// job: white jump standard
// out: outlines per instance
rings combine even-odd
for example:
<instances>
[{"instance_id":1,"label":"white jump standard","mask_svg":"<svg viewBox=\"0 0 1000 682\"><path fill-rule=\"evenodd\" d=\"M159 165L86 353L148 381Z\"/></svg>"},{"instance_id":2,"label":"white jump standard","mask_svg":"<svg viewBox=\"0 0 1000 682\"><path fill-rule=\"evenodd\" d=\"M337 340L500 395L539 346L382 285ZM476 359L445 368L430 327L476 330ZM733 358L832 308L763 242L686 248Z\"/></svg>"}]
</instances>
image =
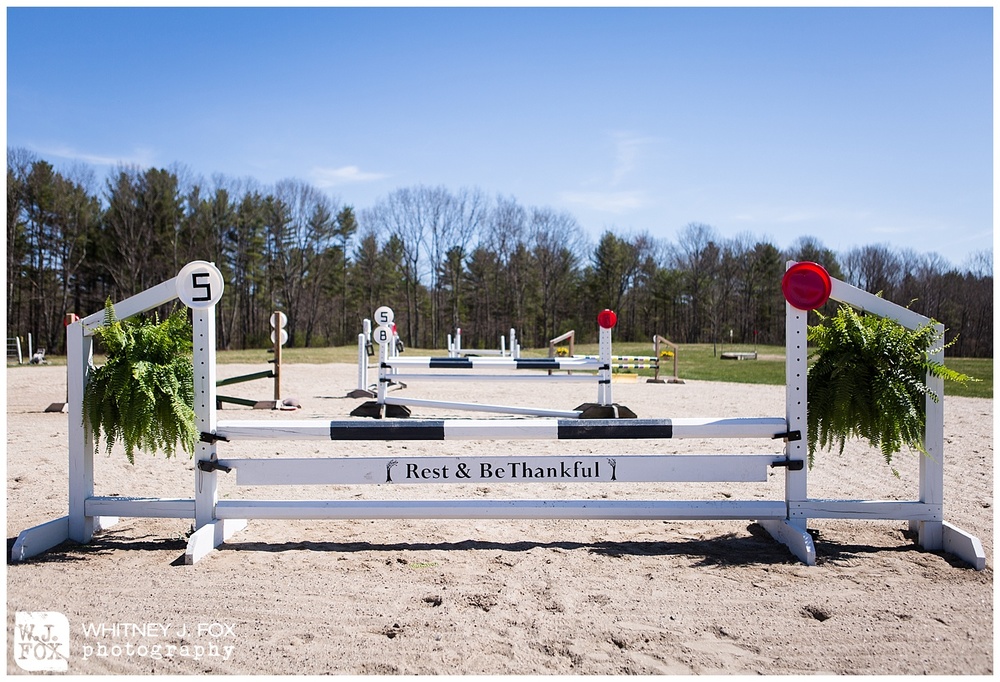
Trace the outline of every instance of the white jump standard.
<instances>
[{"instance_id":1,"label":"white jump standard","mask_svg":"<svg viewBox=\"0 0 1000 682\"><path fill-rule=\"evenodd\" d=\"M535 416L590 419L635 418L636 414L628 408L613 402L611 384L611 333L618 319L614 312L606 310L598 314L600 355L592 358L448 357L400 357L391 353L391 332L394 312L384 305L375 311L375 318L383 320L382 325L371 333L379 347L379 377L376 400L365 402L351 412L352 416L380 418L393 417L402 418L411 416L410 407L421 407ZM410 398L395 398L385 395L392 383L417 381L422 379L467 382L508 381L530 381L540 383L567 382L596 383L598 388L597 402L581 404L572 410L561 410ZM529 374L524 372L471 374L462 370L476 369L549 370L549 374ZM559 369L596 372L596 374L566 375L551 375L551 371ZM401 373L400 368L439 370L435 373Z\"/></svg>"},{"instance_id":2,"label":"white jump standard","mask_svg":"<svg viewBox=\"0 0 1000 682\"><path fill-rule=\"evenodd\" d=\"M174 279L114 305L121 320L179 298L193 310L195 411L202 437L196 449L192 499L105 497L94 496L94 440L83 422L82 401L92 349L92 331L103 323L103 310L69 326L69 515L21 532L12 549L12 562L35 556L69 539L86 544L97 530L116 522L118 517L193 518L195 529L186 548L185 563L196 563L246 525L247 519L636 519L657 520L742 519L755 520L807 565L816 562L815 547L806 526L809 518L909 520L925 550L948 550L982 571L986 561L980 540L943 521L943 413L929 398L925 444L930 455L920 460L920 500L910 501L824 500L808 498L806 456L806 309L826 300L813 295L818 284L829 296L912 326L926 318L830 278L814 264L793 264L786 275L786 377L786 413L784 417L596 420L570 418L474 420L457 419L311 420L218 420L215 399L215 308L224 287L220 272L211 263L189 263ZM404 485L483 482L521 484L602 482L607 490L632 482L765 481L772 470L784 473L784 497L771 500L627 500L621 499L507 500L473 499L415 500L281 500L219 499L219 476L232 475L237 485ZM760 438L775 442L773 454L601 454L470 456L420 456L308 458L246 458L219 456L240 440L330 440L358 442L411 440L660 439L669 438Z\"/></svg>"}]
</instances>

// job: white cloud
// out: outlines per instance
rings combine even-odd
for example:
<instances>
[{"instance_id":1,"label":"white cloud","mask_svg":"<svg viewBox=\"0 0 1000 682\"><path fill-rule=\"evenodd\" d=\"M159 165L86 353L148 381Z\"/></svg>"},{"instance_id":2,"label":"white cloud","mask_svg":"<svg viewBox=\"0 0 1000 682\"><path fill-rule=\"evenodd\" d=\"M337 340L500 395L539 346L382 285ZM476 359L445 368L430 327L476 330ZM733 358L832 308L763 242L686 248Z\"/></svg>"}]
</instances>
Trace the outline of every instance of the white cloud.
<instances>
[{"instance_id":1,"label":"white cloud","mask_svg":"<svg viewBox=\"0 0 1000 682\"><path fill-rule=\"evenodd\" d=\"M899 226L878 225L868 228L872 233L888 235L896 235L905 234L911 232L910 228Z\"/></svg>"},{"instance_id":2,"label":"white cloud","mask_svg":"<svg viewBox=\"0 0 1000 682\"><path fill-rule=\"evenodd\" d=\"M83 152L66 145L56 145L54 146L35 146L34 149L43 157L55 157L77 161L100 166L135 165L142 167L154 165L154 154L151 149L137 148L130 154L119 156L113 156Z\"/></svg>"},{"instance_id":3,"label":"white cloud","mask_svg":"<svg viewBox=\"0 0 1000 682\"><path fill-rule=\"evenodd\" d=\"M747 213L737 214L733 216L735 221L759 224L795 224L814 221L821 217L816 214L800 211L776 209L772 211L766 211L762 213L752 214Z\"/></svg>"},{"instance_id":4,"label":"white cloud","mask_svg":"<svg viewBox=\"0 0 1000 682\"><path fill-rule=\"evenodd\" d=\"M362 171L358 166L351 165L338 168L327 168L317 167L312 170L313 180L319 188L328 188L336 186L355 183L376 181L389 177L385 174Z\"/></svg>"},{"instance_id":5,"label":"white cloud","mask_svg":"<svg viewBox=\"0 0 1000 682\"><path fill-rule=\"evenodd\" d=\"M611 182L612 186L617 186L629 175L635 170L642 153L646 147L655 142L656 138L639 136L628 132L612 133L615 150L615 160Z\"/></svg>"},{"instance_id":6,"label":"white cloud","mask_svg":"<svg viewBox=\"0 0 1000 682\"><path fill-rule=\"evenodd\" d=\"M600 211L617 214L621 214L647 206L647 201L641 191L633 190L629 191L616 191L604 192L600 191L580 192L560 192L559 198L564 202Z\"/></svg>"},{"instance_id":7,"label":"white cloud","mask_svg":"<svg viewBox=\"0 0 1000 682\"><path fill-rule=\"evenodd\" d=\"M648 146L657 142L657 138L642 136L629 132L611 132L610 136L613 147L613 157L609 176L606 169L600 173L601 180L595 180L585 183L589 188L576 191L564 191L559 194L559 201L586 209L619 215L647 207L650 203L646 191L639 189L624 189L636 184L631 177L637 170Z\"/></svg>"}]
</instances>

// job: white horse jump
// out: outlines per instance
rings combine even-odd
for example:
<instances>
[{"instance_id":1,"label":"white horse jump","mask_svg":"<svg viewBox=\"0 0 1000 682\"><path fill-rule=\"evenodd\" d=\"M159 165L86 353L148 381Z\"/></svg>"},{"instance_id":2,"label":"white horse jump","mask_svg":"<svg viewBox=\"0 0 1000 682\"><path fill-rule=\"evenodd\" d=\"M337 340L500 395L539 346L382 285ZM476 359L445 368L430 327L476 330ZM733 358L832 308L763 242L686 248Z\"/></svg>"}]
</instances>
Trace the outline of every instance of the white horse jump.
<instances>
[{"instance_id":1,"label":"white horse jump","mask_svg":"<svg viewBox=\"0 0 1000 682\"><path fill-rule=\"evenodd\" d=\"M297 409L301 407L295 399L281 397L281 382L282 348L289 338L285 327L288 317L280 311L274 311L270 317L273 359L267 361L275 366L271 369L218 380L216 385L220 387L269 378L273 379L273 400L256 400L227 396L217 395L217 406L221 408L223 403L228 403L251 407L255 409L283 409L288 410Z\"/></svg>"},{"instance_id":2,"label":"white horse jump","mask_svg":"<svg viewBox=\"0 0 1000 682\"><path fill-rule=\"evenodd\" d=\"M612 311L603 311L599 316L600 355L592 358L566 358L474 357L402 357L392 354L392 322L395 316L390 308L384 306L375 311L375 318L383 320L382 325L371 333L380 346L379 373L376 400L364 403L351 412L352 416L381 418L410 416L410 407L424 407L548 417L577 418L634 418L636 414L626 407L613 403L611 384L611 331L618 319ZM598 388L597 402L583 404L572 410L557 410L519 406L389 397L386 393L392 382L411 382L417 380L431 380L469 382L504 381L525 381L541 383L564 382L596 383ZM469 374L466 370L478 369L498 370L549 370L549 374L534 374L522 372ZM597 374L571 375L550 375L553 369L588 370ZM412 373L412 369L439 370L433 373ZM410 368L411 373L400 372Z\"/></svg>"},{"instance_id":3,"label":"white horse jump","mask_svg":"<svg viewBox=\"0 0 1000 682\"><path fill-rule=\"evenodd\" d=\"M619 420L534 419L467 420L463 419L347 420L218 420L215 405L215 305L223 290L221 274L210 263L196 262L184 267L176 278L114 305L122 319L179 298L192 309L194 333L195 410L202 437L197 447L193 498L173 499L94 496L94 438L83 425L82 398L92 351L91 333L103 322L103 311L69 326L69 514L22 532L12 548L13 562L36 555L67 540L88 543L96 530L124 517L192 518L195 526L184 557L188 564L198 561L246 525L247 519L391 519L403 518L566 519L754 519L807 565L816 563L815 547L806 527L811 518L909 520L925 549L949 551L981 570L986 564L980 540L943 520L943 407L929 399L925 443L930 455L920 460L920 500L910 501L825 500L808 498L806 458L806 311L794 293L786 307L786 415L766 418L639 419ZM236 485L379 484L383 485L482 482L519 484L602 482L606 487L631 482L764 481L772 469L785 472L784 498L772 500L705 500L683 501L602 499L594 500L281 500L219 499L219 477L235 471ZM220 449L241 440L329 440L358 442L410 440L655 439L672 438L760 438L776 442L774 454L643 455L621 454L546 456L419 456L277 459L220 457ZM915 313L827 277L830 297L897 320L909 326L926 320ZM808 290L813 271L799 272L794 264L789 269L793 279Z\"/></svg>"},{"instance_id":4,"label":"white horse jump","mask_svg":"<svg viewBox=\"0 0 1000 682\"><path fill-rule=\"evenodd\" d=\"M363 322L363 331L358 337L358 378L357 387L349 392L346 396L352 398L367 397L371 398L377 396L378 384L370 382L370 370L374 367L369 364L368 358L374 356L373 345L371 339L372 326L370 320L366 318ZM392 334L389 351L390 357L397 357L401 351L403 346L394 325L391 326ZM392 389L405 388L405 384L391 380L386 387Z\"/></svg>"},{"instance_id":5,"label":"white horse jump","mask_svg":"<svg viewBox=\"0 0 1000 682\"><path fill-rule=\"evenodd\" d=\"M653 336L654 356L612 356L611 360L616 364L611 365L611 370L654 369L654 378L647 379L647 383L670 383L681 384L685 383L678 377L677 355L678 347L660 335ZM568 356L560 356L566 358L594 358L598 356L575 355L575 330L571 330L549 341L548 357L553 358L557 357L557 346L565 341L568 345ZM660 378L661 362L661 344L670 348L673 356L673 377L666 382Z\"/></svg>"},{"instance_id":6,"label":"white horse jump","mask_svg":"<svg viewBox=\"0 0 1000 682\"><path fill-rule=\"evenodd\" d=\"M462 329L457 327L454 335L448 334L447 340L448 357L461 357L466 355L512 357L516 358L520 357L520 345L516 337L516 332L514 328L509 329L509 346L504 336L500 336L500 349L467 349L462 347Z\"/></svg>"}]
</instances>

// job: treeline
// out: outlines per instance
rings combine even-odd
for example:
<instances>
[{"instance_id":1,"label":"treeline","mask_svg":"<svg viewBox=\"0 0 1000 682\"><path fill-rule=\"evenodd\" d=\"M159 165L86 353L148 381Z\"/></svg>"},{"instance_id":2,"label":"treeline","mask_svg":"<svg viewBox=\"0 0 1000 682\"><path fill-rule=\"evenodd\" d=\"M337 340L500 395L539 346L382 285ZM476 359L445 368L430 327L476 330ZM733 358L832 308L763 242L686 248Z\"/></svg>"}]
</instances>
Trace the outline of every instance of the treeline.
<instances>
[{"instance_id":1,"label":"treeline","mask_svg":"<svg viewBox=\"0 0 1000 682\"><path fill-rule=\"evenodd\" d=\"M91 168L82 165L62 173L24 149L9 149L7 180L7 336L33 334L37 344L56 354L65 353L64 314L88 314L170 278L191 259L215 261L226 279L226 293L218 308L219 348L267 348L272 310L286 312L292 347L354 344L363 319L381 304L395 308L400 335L409 346L444 348L446 335L461 326L465 347L497 347L501 335L514 326L523 346L544 347L550 338L575 328L582 339L596 339L596 312L609 307L620 314L616 339L639 342L658 334L677 342L784 343L784 303L779 284L788 259L823 263L831 274L943 322L956 342L948 354L983 357L993 355L992 252L975 253L963 269L956 269L939 256L870 244L836 255L814 237L802 237L786 251L749 233L724 240L713 227L693 222L680 230L675 241L656 240L647 233L619 234L609 230L591 244L571 213L520 205L513 197L492 197L479 190L421 186L397 189L361 212L302 181L288 180L266 187L250 179L191 179L183 169L119 167L100 183Z\"/></svg>"}]
</instances>

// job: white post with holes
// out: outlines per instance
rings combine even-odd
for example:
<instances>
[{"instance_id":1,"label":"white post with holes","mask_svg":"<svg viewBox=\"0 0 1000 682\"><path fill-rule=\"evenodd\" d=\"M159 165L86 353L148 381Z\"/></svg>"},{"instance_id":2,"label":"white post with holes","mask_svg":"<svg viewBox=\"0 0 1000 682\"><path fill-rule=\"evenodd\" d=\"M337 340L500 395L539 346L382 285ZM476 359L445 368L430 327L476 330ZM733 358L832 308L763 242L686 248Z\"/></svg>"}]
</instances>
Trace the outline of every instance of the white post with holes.
<instances>
[{"instance_id":1,"label":"white post with holes","mask_svg":"<svg viewBox=\"0 0 1000 682\"><path fill-rule=\"evenodd\" d=\"M193 343L194 407L197 428L201 434L214 434L217 425L216 400L216 325L215 306L223 294L225 280L214 264L203 261L196 261L184 266L177 277L177 297L192 310ZM197 443L195 450L195 463L194 532L190 538L185 554L185 564L193 564L246 525L246 519L218 519L215 514L218 501L218 473L213 467L217 460L217 446L212 438L204 438Z\"/></svg>"},{"instance_id":2,"label":"white post with holes","mask_svg":"<svg viewBox=\"0 0 1000 682\"><path fill-rule=\"evenodd\" d=\"M808 500L807 483L807 361L808 357L807 340L807 327L808 311L799 309L786 302L786 412L787 432L785 448L786 459L785 498L790 517L781 521L768 520L759 522L773 537L787 546L791 552L808 565L814 565L816 560L815 545L807 529L808 518L798 516L792 518L791 510L798 503Z\"/></svg>"}]
</instances>

